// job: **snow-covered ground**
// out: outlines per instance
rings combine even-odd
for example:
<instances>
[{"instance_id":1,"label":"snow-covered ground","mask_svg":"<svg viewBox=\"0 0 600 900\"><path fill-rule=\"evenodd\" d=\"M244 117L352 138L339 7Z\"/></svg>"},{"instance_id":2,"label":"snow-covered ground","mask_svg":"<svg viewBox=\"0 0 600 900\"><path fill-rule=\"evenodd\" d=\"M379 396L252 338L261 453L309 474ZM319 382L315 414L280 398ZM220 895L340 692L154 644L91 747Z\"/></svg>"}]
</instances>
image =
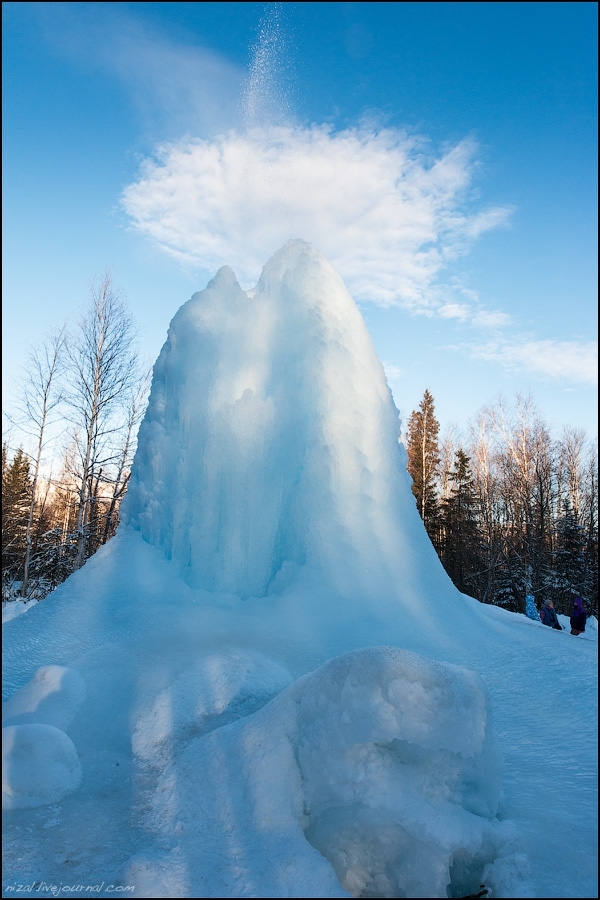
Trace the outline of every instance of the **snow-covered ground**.
<instances>
[{"instance_id":1,"label":"snow-covered ground","mask_svg":"<svg viewBox=\"0 0 600 900\"><path fill-rule=\"evenodd\" d=\"M15 600L3 602L2 607L2 625L25 612L37 603L37 600Z\"/></svg>"},{"instance_id":2,"label":"snow-covered ground","mask_svg":"<svg viewBox=\"0 0 600 900\"><path fill-rule=\"evenodd\" d=\"M399 419L361 317L334 271L311 246L294 240L272 258L251 298L227 268L177 313L154 373L153 389L118 535L51 595L4 624L3 788L5 896L86 893L157 897L460 897L486 886L494 897L597 897L597 621L578 638L457 593L444 573L419 520L398 441Z\"/></svg>"}]
</instances>

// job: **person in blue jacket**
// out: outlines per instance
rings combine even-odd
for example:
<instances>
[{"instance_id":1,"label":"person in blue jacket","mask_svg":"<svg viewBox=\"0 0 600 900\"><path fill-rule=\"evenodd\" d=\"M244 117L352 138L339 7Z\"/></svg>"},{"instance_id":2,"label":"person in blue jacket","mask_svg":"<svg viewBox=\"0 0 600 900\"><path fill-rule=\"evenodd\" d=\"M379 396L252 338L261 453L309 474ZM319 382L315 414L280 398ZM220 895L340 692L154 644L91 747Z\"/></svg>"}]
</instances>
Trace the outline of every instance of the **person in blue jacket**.
<instances>
[{"instance_id":1,"label":"person in blue jacket","mask_svg":"<svg viewBox=\"0 0 600 900\"><path fill-rule=\"evenodd\" d=\"M585 632L585 628L587 615L581 598L577 597L573 601L573 606L570 620L571 630L571 634L575 635L579 635Z\"/></svg>"},{"instance_id":2,"label":"person in blue jacket","mask_svg":"<svg viewBox=\"0 0 600 900\"><path fill-rule=\"evenodd\" d=\"M548 600L544 605L540 611L540 616L542 623L551 627L557 630L563 630L558 620L557 614L554 608L553 600Z\"/></svg>"}]
</instances>

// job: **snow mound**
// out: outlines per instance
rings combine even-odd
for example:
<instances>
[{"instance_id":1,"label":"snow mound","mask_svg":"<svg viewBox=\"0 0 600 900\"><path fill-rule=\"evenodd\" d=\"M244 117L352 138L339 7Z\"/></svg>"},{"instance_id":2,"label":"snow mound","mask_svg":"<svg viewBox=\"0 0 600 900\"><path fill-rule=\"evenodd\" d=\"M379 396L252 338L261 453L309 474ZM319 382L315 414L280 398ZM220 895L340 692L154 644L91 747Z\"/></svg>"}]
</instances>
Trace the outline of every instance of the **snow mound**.
<instances>
[{"instance_id":1,"label":"snow mound","mask_svg":"<svg viewBox=\"0 0 600 900\"><path fill-rule=\"evenodd\" d=\"M158 833L163 854L168 836L176 834L177 845L161 859L160 869L177 871L177 857L192 842L200 871L209 866L220 878L219 897L240 897L244 882L236 883L235 872L245 867L244 880L261 884L262 896L313 897L353 896L374 897L416 896L445 897L453 878L464 888L478 888L484 867L495 859L494 818L498 804L501 762L494 738L486 693L480 678L463 667L439 663L396 648L366 648L336 658L295 682L254 715L194 739L165 770L153 795L153 829ZM131 860L132 872L147 871L148 861ZM202 886L188 883L185 889L196 895Z\"/></svg>"},{"instance_id":2,"label":"snow mound","mask_svg":"<svg viewBox=\"0 0 600 900\"><path fill-rule=\"evenodd\" d=\"M586 631L578 637L585 637L589 640L598 641L598 619L594 616L590 616L586 622Z\"/></svg>"},{"instance_id":3,"label":"snow mound","mask_svg":"<svg viewBox=\"0 0 600 900\"><path fill-rule=\"evenodd\" d=\"M490 721L488 704L482 681L471 671L429 660L404 650L368 649L333 660L314 674L301 693L298 720L300 739L297 749L303 780L303 792L310 820L306 836L331 862L341 883L352 896L377 897L411 896L445 897L455 859L470 860L475 882L492 853L488 820L496 815L499 795L501 766Z\"/></svg>"},{"instance_id":4,"label":"snow mound","mask_svg":"<svg viewBox=\"0 0 600 900\"><path fill-rule=\"evenodd\" d=\"M3 704L3 725L32 724L42 724L51 725L59 729L64 729L69 725L85 698L85 684L80 674L72 669L56 665L40 667L33 678Z\"/></svg>"},{"instance_id":5,"label":"snow mound","mask_svg":"<svg viewBox=\"0 0 600 900\"><path fill-rule=\"evenodd\" d=\"M132 750L140 760L156 766L168 758L177 744L256 711L290 683L292 677L281 666L259 654L233 649L209 654L187 669L156 696L149 708L139 711L132 739Z\"/></svg>"},{"instance_id":6,"label":"snow mound","mask_svg":"<svg viewBox=\"0 0 600 900\"><path fill-rule=\"evenodd\" d=\"M35 807L59 801L66 794L76 789L81 782L82 770L74 744L64 732L54 726L45 724L21 724L2 728L2 809L18 809Z\"/></svg>"}]
</instances>

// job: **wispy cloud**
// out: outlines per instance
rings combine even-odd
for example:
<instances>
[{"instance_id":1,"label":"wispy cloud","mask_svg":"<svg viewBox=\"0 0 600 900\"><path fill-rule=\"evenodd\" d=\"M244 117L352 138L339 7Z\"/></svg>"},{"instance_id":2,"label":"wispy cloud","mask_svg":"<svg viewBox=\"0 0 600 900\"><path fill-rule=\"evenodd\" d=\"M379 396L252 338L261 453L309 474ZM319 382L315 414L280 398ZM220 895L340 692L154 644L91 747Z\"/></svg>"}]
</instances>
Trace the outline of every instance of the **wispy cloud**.
<instances>
[{"instance_id":1,"label":"wispy cloud","mask_svg":"<svg viewBox=\"0 0 600 900\"><path fill-rule=\"evenodd\" d=\"M126 84L131 95L150 127L157 125L160 130L168 129L170 133L214 134L228 129L241 115L240 95L246 75L244 70L232 64L216 53L198 46L173 43L142 30L133 28L119 31L105 47L103 55L105 62Z\"/></svg>"},{"instance_id":2,"label":"wispy cloud","mask_svg":"<svg viewBox=\"0 0 600 900\"><path fill-rule=\"evenodd\" d=\"M247 78L247 70L202 45L197 36L174 26L170 35L163 26L160 30L150 24L148 19L136 14L135 4L107 3L31 3L28 10L55 52L67 58L85 72L99 70L120 82L140 115L147 134L156 139L189 133L210 135L225 131L242 118L242 90Z\"/></svg>"},{"instance_id":3,"label":"wispy cloud","mask_svg":"<svg viewBox=\"0 0 600 900\"><path fill-rule=\"evenodd\" d=\"M232 132L213 140L193 139L163 145L153 159L146 160L138 180L126 188L121 202L134 228L157 243L166 252L193 267L211 272L225 263L233 266L243 284L255 283L267 258L289 239L300 237L313 243L335 264L356 300L398 305L412 312L468 317L468 304L449 304L438 283L445 266L465 252L484 230L508 222L510 209L471 210L467 197L475 166L476 145L468 139L436 156L427 141L390 128L377 130L365 125L337 132L326 126L287 126Z\"/></svg>"},{"instance_id":4,"label":"wispy cloud","mask_svg":"<svg viewBox=\"0 0 600 900\"><path fill-rule=\"evenodd\" d=\"M471 357L497 363L511 371L522 372L559 381L565 381L588 386L597 386L598 374L598 348L597 341L584 342L551 340L522 340L511 344L507 341L501 342L490 342L478 347L471 347L469 351Z\"/></svg>"},{"instance_id":5,"label":"wispy cloud","mask_svg":"<svg viewBox=\"0 0 600 900\"><path fill-rule=\"evenodd\" d=\"M441 318L464 320L468 319L472 313L470 309L466 304L456 303L447 303L439 307L438 313Z\"/></svg>"}]
</instances>

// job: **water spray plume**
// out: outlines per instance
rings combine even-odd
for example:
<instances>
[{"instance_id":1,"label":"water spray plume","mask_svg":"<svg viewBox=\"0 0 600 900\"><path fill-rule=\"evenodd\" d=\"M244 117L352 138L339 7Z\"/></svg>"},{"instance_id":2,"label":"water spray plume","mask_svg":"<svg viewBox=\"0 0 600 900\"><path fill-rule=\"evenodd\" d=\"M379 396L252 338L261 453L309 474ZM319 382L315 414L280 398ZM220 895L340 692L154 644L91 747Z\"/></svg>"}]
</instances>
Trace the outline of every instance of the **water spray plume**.
<instances>
[{"instance_id":1,"label":"water spray plume","mask_svg":"<svg viewBox=\"0 0 600 900\"><path fill-rule=\"evenodd\" d=\"M282 19L283 15L283 3L278 3L267 4L267 8L259 27L258 39L253 49L250 73L243 99L244 124L247 131L259 128L287 124L291 117L291 107L285 86L287 70L289 62Z\"/></svg>"}]
</instances>

